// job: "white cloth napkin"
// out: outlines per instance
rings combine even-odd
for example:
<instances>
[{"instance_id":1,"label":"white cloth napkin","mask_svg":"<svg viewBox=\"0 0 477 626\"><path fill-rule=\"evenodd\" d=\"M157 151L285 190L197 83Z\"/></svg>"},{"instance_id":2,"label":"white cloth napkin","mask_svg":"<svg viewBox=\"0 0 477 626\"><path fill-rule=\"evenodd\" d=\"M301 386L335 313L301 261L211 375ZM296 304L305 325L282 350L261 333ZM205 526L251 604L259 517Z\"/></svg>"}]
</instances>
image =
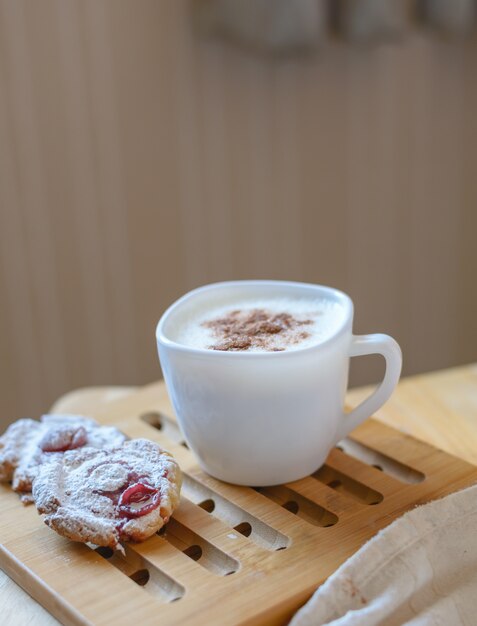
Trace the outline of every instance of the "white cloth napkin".
<instances>
[{"instance_id":1,"label":"white cloth napkin","mask_svg":"<svg viewBox=\"0 0 477 626\"><path fill-rule=\"evenodd\" d=\"M352 557L345 562L315 593L309 601L295 615L289 626L315 626L329 624L336 626L392 626L406 624L414 626L475 626L477 622L477 484L444 498L416 508L395 521L367 543Z\"/></svg>"}]
</instances>

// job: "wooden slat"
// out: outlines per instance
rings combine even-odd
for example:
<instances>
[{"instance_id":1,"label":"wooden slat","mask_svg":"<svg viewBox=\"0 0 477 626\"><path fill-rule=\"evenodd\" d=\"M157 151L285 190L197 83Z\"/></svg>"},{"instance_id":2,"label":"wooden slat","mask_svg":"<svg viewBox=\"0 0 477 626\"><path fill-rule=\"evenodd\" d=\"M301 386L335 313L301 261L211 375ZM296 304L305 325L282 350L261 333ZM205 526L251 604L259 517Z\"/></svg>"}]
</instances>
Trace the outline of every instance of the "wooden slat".
<instances>
[{"instance_id":1,"label":"wooden slat","mask_svg":"<svg viewBox=\"0 0 477 626\"><path fill-rule=\"evenodd\" d=\"M394 493L403 486L400 482L371 465L368 465L347 455L336 449L331 451L326 463L331 468L343 472L353 477L353 479L362 483L367 486L372 488L384 495Z\"/></svg>"}]
</instances>

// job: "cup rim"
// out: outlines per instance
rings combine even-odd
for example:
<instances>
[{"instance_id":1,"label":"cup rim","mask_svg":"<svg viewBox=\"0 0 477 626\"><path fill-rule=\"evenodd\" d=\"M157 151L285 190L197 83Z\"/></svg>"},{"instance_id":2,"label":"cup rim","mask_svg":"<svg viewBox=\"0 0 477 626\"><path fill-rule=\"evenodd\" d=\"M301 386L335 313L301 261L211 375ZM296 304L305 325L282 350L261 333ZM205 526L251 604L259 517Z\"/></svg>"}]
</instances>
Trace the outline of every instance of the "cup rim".
<instances>
[{"instance_id":1,"label":"cup rim","mask_svg":"<svg viewBox=\"0 0 477 626\"><path fill-rule=\"evenodd\" d=\"M334 341L344 333L352 320L354 309L352 300L347 294L340 290L325 285L293 281L273 280L255 280L244 280L224 281L207 284L191 290L172 303L163 313L156 327L156 338L158 345L162 345L180 352L198 355L208 358L221 358L246 359L287 358L320 349ZM269 351L258 352L238 351L221 351L192 347L170 339L164 332L164 327L170 316L186 302L204 291L234 287L259 286L257 285L288 287L314 287L332 294L341 302L345 309L344 319L336 331L329 337L323 341L313 345L288 351L273 352Z\"/></svg>"}]
</instances>

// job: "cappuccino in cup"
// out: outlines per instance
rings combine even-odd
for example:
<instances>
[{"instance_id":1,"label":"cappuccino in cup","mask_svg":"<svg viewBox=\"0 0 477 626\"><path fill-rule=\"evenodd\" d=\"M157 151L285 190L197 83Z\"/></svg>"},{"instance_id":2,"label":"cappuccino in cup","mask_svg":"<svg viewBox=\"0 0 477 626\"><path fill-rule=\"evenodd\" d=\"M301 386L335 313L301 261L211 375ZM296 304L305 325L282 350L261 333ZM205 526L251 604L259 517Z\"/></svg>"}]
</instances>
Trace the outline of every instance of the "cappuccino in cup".
<instances>
[{"instance_id":1,"label":"cappuccino in cup","mask_svg":"<svg viewBox=\"0 0 477 626\"><path fill-rule=\"evenodd\" d=\"M401 352L395 340L384 334L358 336L352 335L353 303L345 293L325 286L281 281L235 281L208 285L195 290L182 297L165 312L158 324L156 334L159 356L168 392L184 437L203 469L214 477L231 483L260 487L295 481L312 473L324 463L331 448L355 427L381 407L392 393L399 379L401 367ZM349 414L344 411L350 357L380 353L386 360L386 374L375 392Z\"/></svg>"},{"instance_id":2,"label":"cappuccino in cup","mask_svg":"<svg viewBox=\"0 0 477 626\"><path fill-rule=\"evenodd\" d=\"M212 303L205 310L198 310L172 334L177 342L193 348L223 351L272 352L290 351L310 347L331 337L343 322L345 317L344 308L337 302L322 298L261 298L245 297L214 307Z\"/></svg>"}]
</instances>

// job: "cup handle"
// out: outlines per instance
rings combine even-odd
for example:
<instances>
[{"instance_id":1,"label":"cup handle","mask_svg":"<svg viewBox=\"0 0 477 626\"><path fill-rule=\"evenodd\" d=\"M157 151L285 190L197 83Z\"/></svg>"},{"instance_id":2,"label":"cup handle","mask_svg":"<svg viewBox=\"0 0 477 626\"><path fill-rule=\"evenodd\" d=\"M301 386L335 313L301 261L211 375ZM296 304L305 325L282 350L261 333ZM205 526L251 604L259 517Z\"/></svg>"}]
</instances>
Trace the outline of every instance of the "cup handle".
<instances>
[{"instance_id":1,"label":"cup handle","mask_svg":"<svg viewBox=\"0 0 477 626\"><path fill-rule=\"evenodd\" d=\"M380 354L385 357L386 367L384 379L374 393L366 399L348 414L343 414L341 423L337 433L336 442L342 439L352 430L378 410L389 398L394 390L399 380L402 366L402 354L398 343L390 336L383 334L370 334L368 335L353 336L350 348L350 357L374 354Z\"/></svg>"}]
</instances>

